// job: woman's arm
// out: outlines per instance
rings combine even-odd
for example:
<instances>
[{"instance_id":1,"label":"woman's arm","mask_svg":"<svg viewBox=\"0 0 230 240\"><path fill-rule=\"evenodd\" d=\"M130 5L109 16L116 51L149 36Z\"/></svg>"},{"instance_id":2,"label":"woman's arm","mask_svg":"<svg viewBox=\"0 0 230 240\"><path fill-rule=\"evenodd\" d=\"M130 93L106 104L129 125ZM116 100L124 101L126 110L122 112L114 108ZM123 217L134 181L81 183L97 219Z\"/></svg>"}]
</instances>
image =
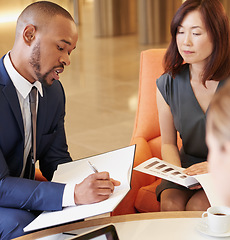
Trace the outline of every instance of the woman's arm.
<instances>
[{"instance_id":1,"label":"woman's arm","mask_svg":"<svg viewBox=\"0 0 230 240\"><path fill-rule=\"evenodd\" d=\"M172 114L169 106L166 102L158 89L157 90L157 104L159 116L159 120L161 133L162 143L161 152L163 160L167 161L168 162L177 166L181 166L181 164L179 152L177 145L177 132L175 128Z\"/></svg>"}]
</instances>

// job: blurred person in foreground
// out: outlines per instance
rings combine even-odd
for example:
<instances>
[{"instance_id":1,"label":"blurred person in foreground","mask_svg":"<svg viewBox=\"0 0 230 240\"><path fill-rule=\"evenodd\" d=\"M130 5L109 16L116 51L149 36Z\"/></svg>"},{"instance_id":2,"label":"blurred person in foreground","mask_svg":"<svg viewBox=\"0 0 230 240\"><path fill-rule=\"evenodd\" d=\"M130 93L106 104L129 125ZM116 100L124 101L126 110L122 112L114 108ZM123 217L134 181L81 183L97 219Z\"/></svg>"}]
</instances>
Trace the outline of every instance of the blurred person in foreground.
<instances>
[{"instance_id":1,"label":"blurred person in foreground","mask_svg":"<svg viewBox=\"0 0 230 240\"><path fill-rule=\"evenodd\" d=\"M230 190L229 186L230 178L230 119L230 80L225 85L214 97L210 105L207 117L207 127L206 140L209 151L208 155L209 169L213 178L217 190L221 200L226 206L230 207Z\"/></svg>"}]
</instances>

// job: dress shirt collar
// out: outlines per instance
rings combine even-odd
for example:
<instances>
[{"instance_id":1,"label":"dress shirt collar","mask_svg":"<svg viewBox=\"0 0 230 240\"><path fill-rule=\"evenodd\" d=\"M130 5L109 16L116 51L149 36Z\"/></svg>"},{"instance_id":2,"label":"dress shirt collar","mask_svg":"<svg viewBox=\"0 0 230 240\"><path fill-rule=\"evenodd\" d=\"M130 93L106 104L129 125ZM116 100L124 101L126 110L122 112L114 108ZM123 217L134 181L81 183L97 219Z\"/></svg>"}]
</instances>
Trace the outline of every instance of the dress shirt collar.
<instances>
[{"instance_id":1,"label":"dress shirt collar","mask_svg":"<svg viewBox=\"0 0 230 240\"><path fill-rule=\"evenodd\" d=\"M3 59L5 67L14 85L17 90L22 96L25 99L27 97L31 90L34 85L38 90L39 94L40 92L41 97L43 97L43 93L42 84L38 81L36 81L32 84L17 72L17 71L14 67L10 59L10 55L9 57L10 52L8 52Z\"/></svg>"}]
</instances>

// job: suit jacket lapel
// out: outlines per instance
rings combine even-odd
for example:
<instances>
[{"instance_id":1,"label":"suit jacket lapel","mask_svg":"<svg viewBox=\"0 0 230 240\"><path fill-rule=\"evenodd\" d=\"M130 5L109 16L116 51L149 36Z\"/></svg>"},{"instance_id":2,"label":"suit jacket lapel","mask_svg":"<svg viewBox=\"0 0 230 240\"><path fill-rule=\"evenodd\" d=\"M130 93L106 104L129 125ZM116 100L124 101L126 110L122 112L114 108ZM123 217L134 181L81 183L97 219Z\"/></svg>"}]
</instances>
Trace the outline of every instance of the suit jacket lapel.
<instances>
[{"instance_id":1,"label":"suit jacket lapel","mask_svg":"<svg viewBox=\"0 0 230 240\"><path fill-rule=\"evenodd\" d=\"M17 93L15 88L4 66L3 62L3 58L1 58L0 61L0 85L4 85L4 88L3 86L2 91L5 96L17 121L19 127L22 135L24 138L24 128L22 116L20 106L18 99Z\"/></svg>"},{"instance_id":2,"label":"suit jacket lapel","mask_svg":"<svg viewBox=\"0 0 230 240\"><path fill-rule=\"evenodd\" d=\"M4 66L3 61L4 57L0 59L0 85L3 85L2 91L6 98L9 103L9 104L16 119L22 135L24 139L24 128L22 116L20 106L18 99L17 93L15 88ZM37 147L38 147L40 139L41 139L42 131L44 127L47 112L46 93L45 89L43 87L43 97L39 97L39 102L37 118Z\"/></svg>"}]
</instances>

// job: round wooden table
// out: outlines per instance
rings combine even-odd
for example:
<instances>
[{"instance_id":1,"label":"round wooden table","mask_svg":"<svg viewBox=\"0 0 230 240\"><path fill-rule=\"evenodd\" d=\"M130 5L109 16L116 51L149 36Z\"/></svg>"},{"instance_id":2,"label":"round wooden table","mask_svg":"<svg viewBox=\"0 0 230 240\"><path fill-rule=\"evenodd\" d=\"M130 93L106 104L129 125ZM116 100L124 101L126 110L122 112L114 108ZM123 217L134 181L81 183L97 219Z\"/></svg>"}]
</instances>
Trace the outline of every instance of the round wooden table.
<instances>
[{"instance_id":1,"label":"round wooden table","mask_svg":"<svg viewBox=\"0 0 230 240\"><path fill-rule=\"evenodd\" d=\"M195 212L182 211L184 212L165 212L143 213L133 214L127 215L123 215L110 217L106 217L88 220L71 223L55 227L34 232L24 236L15 239L26 239L36 239L60 233L67 232L79 229L86 228L95 227L95 226L99 227L103 225L120 223L124 222L138 221L156 219L162 219L177 218L175 219L184 218L200 218L203 212L199 212L193 211Z\"/></svg>"}]
</instances>

